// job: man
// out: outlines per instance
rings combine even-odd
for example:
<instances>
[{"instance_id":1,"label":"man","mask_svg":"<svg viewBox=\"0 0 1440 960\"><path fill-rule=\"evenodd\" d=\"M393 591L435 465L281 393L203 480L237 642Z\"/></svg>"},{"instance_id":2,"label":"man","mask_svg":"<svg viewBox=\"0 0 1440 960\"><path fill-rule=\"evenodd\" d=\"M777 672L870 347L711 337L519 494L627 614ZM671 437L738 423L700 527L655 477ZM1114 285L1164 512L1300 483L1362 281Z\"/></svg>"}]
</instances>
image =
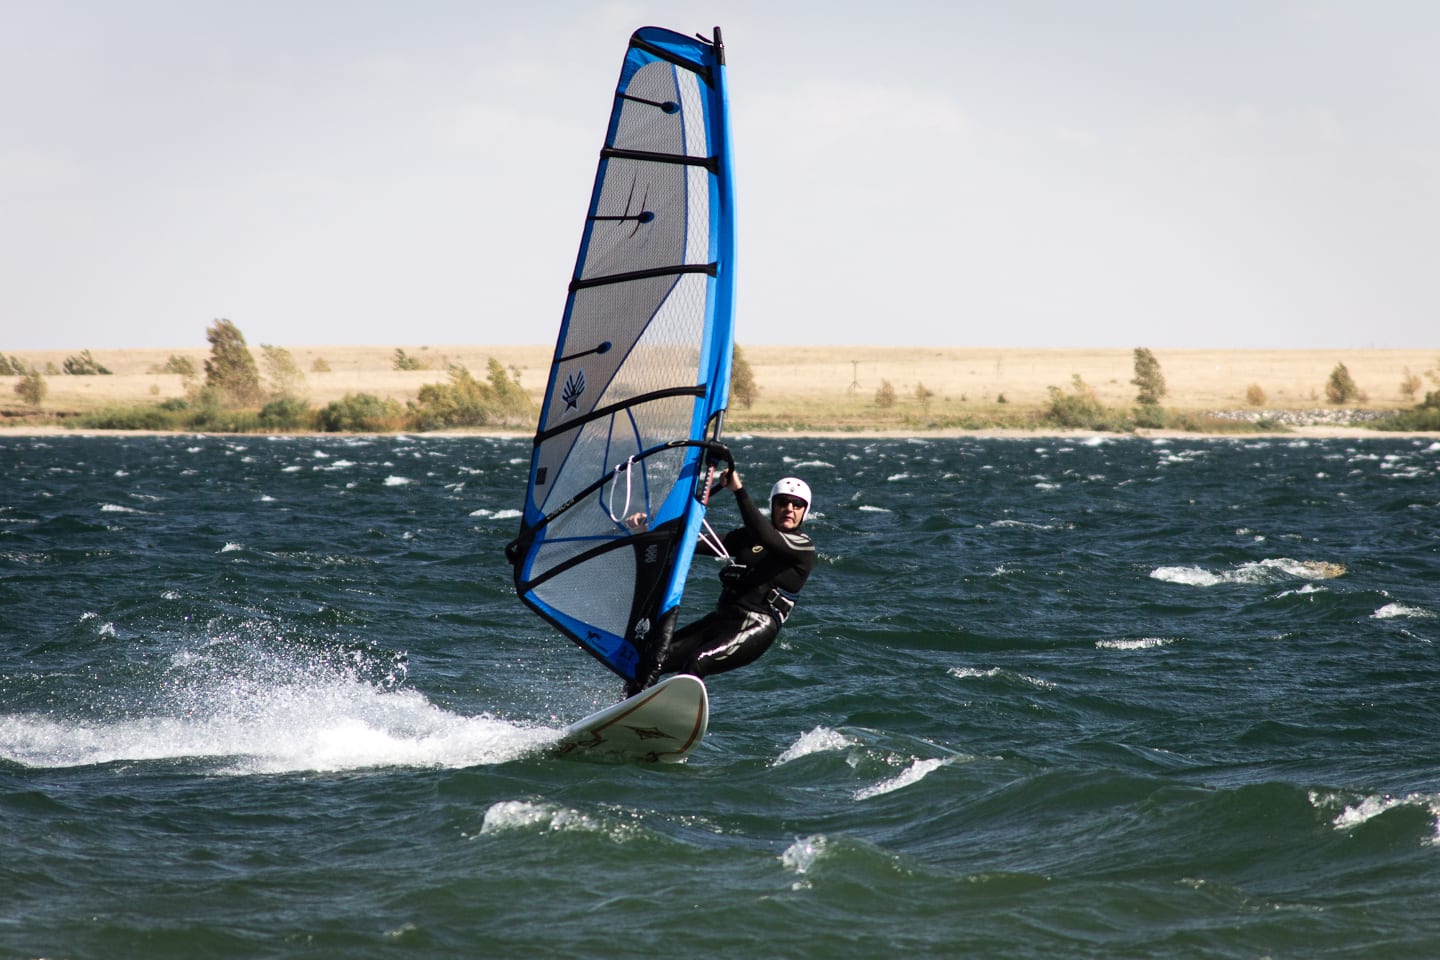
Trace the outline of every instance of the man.
<instances>
[{"instance_id":1,"label":"man","mask_svg":"<svg viewBox=\"0 0 1440 960\"><path fill-rule=\"evenodd\" d=\"M771 515L767 521L745 489L738 471L731 469L725 477L725 487L734 492L745 525L726 534L722 541L730 561L721 571L722 591L714 611L676 632L662 653L655 675L638 681L626 690L631 696L663 673L688 673L702 678L750 664L769 648L794 606L797 595L811 572L816 554L812 540L800 530L811 504L811 492L806 482L789 476L777 482L771 490ZM720 555L708 541L701 543L711 554Z\"/></svg>"}]
</instances>

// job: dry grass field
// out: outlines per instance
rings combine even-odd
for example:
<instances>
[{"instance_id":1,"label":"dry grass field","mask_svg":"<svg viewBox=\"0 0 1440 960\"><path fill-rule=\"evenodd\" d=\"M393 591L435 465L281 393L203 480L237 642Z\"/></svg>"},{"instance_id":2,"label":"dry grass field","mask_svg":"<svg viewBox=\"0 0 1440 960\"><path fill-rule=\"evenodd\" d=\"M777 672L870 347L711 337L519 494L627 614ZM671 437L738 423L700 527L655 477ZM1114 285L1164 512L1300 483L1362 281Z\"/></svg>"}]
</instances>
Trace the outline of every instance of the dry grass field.
<instances>
[{"instance_id":1,"label":"dry grass field","mask_svg":"<svg viewBox=\"0 0 1440 960\"><path fill-rule=\"evenodd\" d=\"M760 392L752 408L731 407L731 428L807 428L873 429L954 425L977 419L1019 419L1046 404L1050 386L1068 391L1078 375L1104 405L1125 409L1135 404L1133 351L1126 349L1048 349L758 346L743 348ZM1301 410L1326 408L1326 382L1337 364L1344 363L1362 393L1358 407L1383 411L1411 406L1436 384L1424 379L1418 398L1401 391L1406 377L1440 371L1440 350L1298 350L1155 350L1169 390L1162 404L1168 409L1190 412L1254 408L1246 392L1262 391L1266 410ZM304 378L303 391L311 404L319 407L352 392L412 401L423 384L445 380L448 364L462 364L482 378L490 357L520 371L520 383L539 399L552 347L534 346L402 346L424 369L412 371L393 370L396 346L288 347ZM48 375L45 411L71 413L184 396L187 386L182 376L157 372L174 353L188 358L202 378L208 347L91 351L95 360L114 372L111 376ZM7 354L41 369L59 369L78 349ZM27 409L12 389L18 378L0 376L0 408L13 416ZM876 405L877 391L888 381L897 399L891 408Z\"/></svg>"}]
</instances>

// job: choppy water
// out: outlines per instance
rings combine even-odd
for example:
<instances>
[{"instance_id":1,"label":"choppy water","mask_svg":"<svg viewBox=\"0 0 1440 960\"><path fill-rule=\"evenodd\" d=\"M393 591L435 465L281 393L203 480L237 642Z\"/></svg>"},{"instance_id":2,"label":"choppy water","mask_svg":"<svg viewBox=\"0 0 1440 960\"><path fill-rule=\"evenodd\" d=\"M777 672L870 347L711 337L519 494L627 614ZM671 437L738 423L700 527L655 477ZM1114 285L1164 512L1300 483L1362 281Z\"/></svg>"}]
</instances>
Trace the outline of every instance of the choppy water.
<instances>
[{"instance_id":1,"label":"choppy water","mask_svg":"<svg viewBox=\"0 0 1440 960\"><path fill-rule=\"evenodd\" d=\"M515 601L501 548L514 533L529 443L498 439L6 438L0 449L0 957L596 957L661 955L720 957L1415 957L1440 955L1440 444L1427 440L736 440L751 484L796 471L816 487L821 562L781 643L756 666L712 681L712 733L691 762L675 767L554 760L544 750L563 724L615 698L619 684ZM698 565L692 587L697 608L713 595L713 569Z\"/></svg>"}]
</instances>

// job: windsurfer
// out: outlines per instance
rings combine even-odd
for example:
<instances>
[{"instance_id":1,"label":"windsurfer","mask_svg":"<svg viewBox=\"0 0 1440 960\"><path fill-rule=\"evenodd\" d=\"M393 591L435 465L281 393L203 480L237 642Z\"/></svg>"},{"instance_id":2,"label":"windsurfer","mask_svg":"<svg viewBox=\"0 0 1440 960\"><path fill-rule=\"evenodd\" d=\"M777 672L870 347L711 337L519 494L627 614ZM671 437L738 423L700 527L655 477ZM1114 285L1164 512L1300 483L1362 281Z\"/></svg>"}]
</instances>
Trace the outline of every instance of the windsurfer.
<instances>
[{"instance_id":1,"label":"windsurfer","mask_svg":"<svg viewBox=\"0 0 1440 960\"><path fill-rule=\"evenodd\" d=\"M812 570L816 551L810 537L799 530L811 506L811 492L806 482L789 476L777 482L771 490L771 514L767 521L744 487L738 470L729 470L723 484L735 494L744 525L727 533L722 540L724 554L706 539L700 546L715 556L728 556L729 561L720 573L722 590L714 611L677 631L657 657L657 665L650 675L627 684L626 696L634 695L666 673L688 673L702 678L750 664L769 648L794 607L797 596ZM644 516L626 518L631 527L644 523Z\"/></svg>"}]
</instances>

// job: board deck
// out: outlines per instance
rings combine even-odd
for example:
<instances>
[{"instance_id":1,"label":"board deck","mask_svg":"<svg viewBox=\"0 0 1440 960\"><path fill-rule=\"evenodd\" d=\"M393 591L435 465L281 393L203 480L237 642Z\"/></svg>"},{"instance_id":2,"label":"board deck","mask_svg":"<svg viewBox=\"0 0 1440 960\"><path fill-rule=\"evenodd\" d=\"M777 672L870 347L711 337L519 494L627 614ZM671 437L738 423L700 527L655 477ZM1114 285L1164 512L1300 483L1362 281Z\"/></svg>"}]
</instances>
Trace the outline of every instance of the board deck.
<instances>
[{"instance_id":1,"label":"board deck","mask_svg":"<svg viewBox=\"0 0 1440 960\"><path fill-rule=\"evenodd\" d=\"M698 677L683 674L670 677L632 697L567 726L557 748L558 754L572 756L601 756L663 762L677 762L684 759L700 744L708 725L708 695L703 683Z\"/></svg>"}]
</instances>

